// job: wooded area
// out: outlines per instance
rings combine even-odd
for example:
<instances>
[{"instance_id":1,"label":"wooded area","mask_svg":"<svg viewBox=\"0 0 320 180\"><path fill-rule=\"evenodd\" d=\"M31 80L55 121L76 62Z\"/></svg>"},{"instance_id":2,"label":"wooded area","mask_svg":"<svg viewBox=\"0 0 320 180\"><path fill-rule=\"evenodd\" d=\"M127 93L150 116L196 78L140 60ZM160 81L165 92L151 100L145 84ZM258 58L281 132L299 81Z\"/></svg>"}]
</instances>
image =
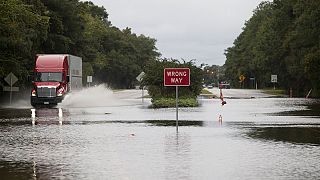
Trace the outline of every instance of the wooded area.
<instances>
[{"instance_id":1,"label":"wooded area","mask_svg":"<svg viewBox=\"0 0 320 180\"><path fill-rule=\"evenodd\" d=\"M31 85L29 77L32 73L36 54L48 54L55 53L72 54L83 58L83 77L93 75L96 83L105 83L114 88L130 88L134 86L136 76L142 71L149 72L147 64L156 60L160 63L159 54L155 45L156 39L133 33L130 28L122 30L112 25L108 18L108 14L104 8L95 5L91 2L82 2L78 0L0 0L0 86L7 86L2 78L12 72L20 79L16 85L23 89L27 89ZM246 22L242 33L234 40L234 45L225 51L227 61L223 67L208 66L204 68L204 83L208 84L216 82L223 76L223 80L230 80L233 87L240 87L239 80L240 75L245 75L244 88L253 88L251 80L254 79L258 84L258 88L273 87L269 77L273 74L278 76L277 87L287 90L291 88L296 96L304 96L311 88L313 97L320 97L320 0L276 0L272 2L263 2L256 8L252 17Z\"/></svg>"},{"instance_id":2,"label":"wooded area","mask_svg":"<svg viewBox=\"0 0 320 180\"><path fill-rule=\"evenodd\" d=\"M273 86L270 80L271 74L278 75L278 80L277 87L289 90L291 87L295 96L305 96L311 88L313 97L320 97L320 4L320 0L275 0L272 2L262 2L256 9L252 17L246 22L242 32L236 39L233 46L228 48L225 53L227 59L225 64L227 77L231 82L233 86L239 87L239 75L245 75L245 87L250 87L250 78L254 78L258 83L259 88L269 87Z\"/></svg>"},{"instance_id":3,"label":"wooded area","mask_svg":"<svg viewBox=\"0 0 320 180\"><path fill-rule=\"evenodd\" d=\"M155 46L156 40L152 38L132 33L130 27L122 30L112 25L108 18L108 14L103 7L99 7L90 2L82 2L78 0L0 0L0 68L1 86L7 85L2 78L12 72L20 79L16 85L23 89L31 85L29 78L32 73L36 54L72 54L83 58L83 80L88 75L93 75L95 82L102 83L106 83L110 86L116 88L129 88L133 86L137 75L141 72L148 61L156 59L160 55Z\"/></svg>"}]
</instances>

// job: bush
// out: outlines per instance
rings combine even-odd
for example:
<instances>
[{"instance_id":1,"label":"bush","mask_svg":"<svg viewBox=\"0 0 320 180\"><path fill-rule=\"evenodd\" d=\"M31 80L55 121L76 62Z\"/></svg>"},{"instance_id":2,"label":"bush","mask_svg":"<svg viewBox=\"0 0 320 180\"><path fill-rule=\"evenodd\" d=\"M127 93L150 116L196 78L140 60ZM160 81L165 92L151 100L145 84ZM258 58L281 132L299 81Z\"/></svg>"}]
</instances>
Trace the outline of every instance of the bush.
<instances>
[{"instance_id":1,"label":"bush","mask_svg":"<svg viewBox=\"0 0 320 180\"><path fill-rule=\"evenodd\" d=\"M152 106L150 107L157 108L162 108L175 107L176 105L176 99L174 98L159 98L155 99L152 99ZM196 99L197 98L180 98L178 102L179 107L195 107L199 106L199 104Z\"/></svg>"},{"instance_id":2,"label":"bush","mask_svg":"<svg viewBox=\"0 0 320 180\"><path fill-rule=\"evenodd\" d=\"M157 108L164 107L175 107L175 98L176 88L171 86L164 86L163 77L163 72L165 68L190 68L190 86L184 87L179 87L179 97L180 99L179 106L184 107L194 107L198 105L196 98L200 93L202 89L202 84L203 74L202 70L198 67L194 65L193 61L180 63L178 60L170 59L164 59L160 60L150 61L144 69L145 75L141 84L148 87L148 92L152 99L153 107Z\"/></svg>"}]
</instances>

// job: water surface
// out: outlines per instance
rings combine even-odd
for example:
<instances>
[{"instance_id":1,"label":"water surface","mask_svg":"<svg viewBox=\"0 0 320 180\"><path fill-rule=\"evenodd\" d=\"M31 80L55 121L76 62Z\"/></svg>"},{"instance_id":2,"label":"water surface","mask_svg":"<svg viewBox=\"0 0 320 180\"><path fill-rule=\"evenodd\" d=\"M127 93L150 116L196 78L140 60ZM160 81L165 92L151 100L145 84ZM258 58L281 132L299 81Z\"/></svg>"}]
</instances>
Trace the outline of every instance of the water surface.
<instances>
[{"instance_id":1,"label":"water surface","mask_svg":"<svg viewBox=\"0 0 320 180\"><path fill-rule=\"evenodd\" d=\"M178 134L175 128L175 108L153 109L148 108L150 102L147 98L143 105L140 99L130 98L130 94L119 94L116 98L121 96L121 103L104 105L83 107L77 106L68 106L49 109L36 109L36 117L32 119L30 108L10 109L1 109L0 122L0 176L6 179L151 179L320 179L320 121L318 112L309 116L296 114L292 115L286 112L308 111L319 104L317 100L276 98L238 99L227 99L227 105L221 107L218 99L200 99L201 106L197 108L183 108L179 110L180 125ZM217 120L220 114L223 118L222 124ZM59 118L59 108L62 108L62 114Z\"/></svg>"}]
</instances>

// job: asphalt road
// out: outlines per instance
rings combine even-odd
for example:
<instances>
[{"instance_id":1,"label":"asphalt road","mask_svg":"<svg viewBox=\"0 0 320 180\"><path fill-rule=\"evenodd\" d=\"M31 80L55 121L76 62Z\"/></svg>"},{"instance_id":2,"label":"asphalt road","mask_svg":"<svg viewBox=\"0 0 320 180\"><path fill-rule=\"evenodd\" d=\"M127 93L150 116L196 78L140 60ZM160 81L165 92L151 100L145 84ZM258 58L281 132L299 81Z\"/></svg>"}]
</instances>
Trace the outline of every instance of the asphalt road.
<instances>
[{"instance_id":1,"label":"asphalt road","mask_svg":"<svg viewBox=\"0 0 320 180\"><path fill-rule=\"evenodd\" d=\"M222 89L222 91L224 98L244 99L255 98L262 98L273 97L273 95L265 94L262 90L246 89ZM213 89L206 89L209 91L215 95L215 96L219 97L220 95L220 89L216 88L211 88Z\"/></svg>"}]
</instances>

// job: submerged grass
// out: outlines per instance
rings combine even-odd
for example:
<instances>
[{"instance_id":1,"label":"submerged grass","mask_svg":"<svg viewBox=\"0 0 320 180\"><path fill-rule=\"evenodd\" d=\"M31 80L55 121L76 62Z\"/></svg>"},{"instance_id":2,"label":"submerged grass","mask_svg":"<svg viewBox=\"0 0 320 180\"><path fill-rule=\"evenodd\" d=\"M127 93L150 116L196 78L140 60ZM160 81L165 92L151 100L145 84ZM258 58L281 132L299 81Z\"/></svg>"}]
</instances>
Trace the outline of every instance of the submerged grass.
<instances>
[{"instance_id":1,"label":"submerged grass","mask_svg":"<svg viewBox=\"0 0 320 180\"><path fill-rule=\"evenodd\" d=\"M151 107L154 108L164 108L175 107L176 105L176 99L174 98L159 98L155 99L151 99L152 103ZM179 107L195 107L199 106L199 104L196 98L181 98L178 103Z\"/></svg>"},{"instance_id":2,"label":"submerged grass","mask_svg":"<svg viewBox=\"0 0 320 180\"><path fill-rule=\"evenodd\" d=\"M263 89L263 93L276 96L286 96L286 91L282 89L274 89L276 90L272 89Z\"/></svg>"},{"instance_id":3,"label":"submerged grass","mask_svg":"<svg viewBox=\"0 0 320 180\"><path fill-rule=\"evenodd\" d=\"M206 89L202 89L200 96L206 98L210 99L215 98L217 97L211 92Z\"/></svg>"}]
</instances>

